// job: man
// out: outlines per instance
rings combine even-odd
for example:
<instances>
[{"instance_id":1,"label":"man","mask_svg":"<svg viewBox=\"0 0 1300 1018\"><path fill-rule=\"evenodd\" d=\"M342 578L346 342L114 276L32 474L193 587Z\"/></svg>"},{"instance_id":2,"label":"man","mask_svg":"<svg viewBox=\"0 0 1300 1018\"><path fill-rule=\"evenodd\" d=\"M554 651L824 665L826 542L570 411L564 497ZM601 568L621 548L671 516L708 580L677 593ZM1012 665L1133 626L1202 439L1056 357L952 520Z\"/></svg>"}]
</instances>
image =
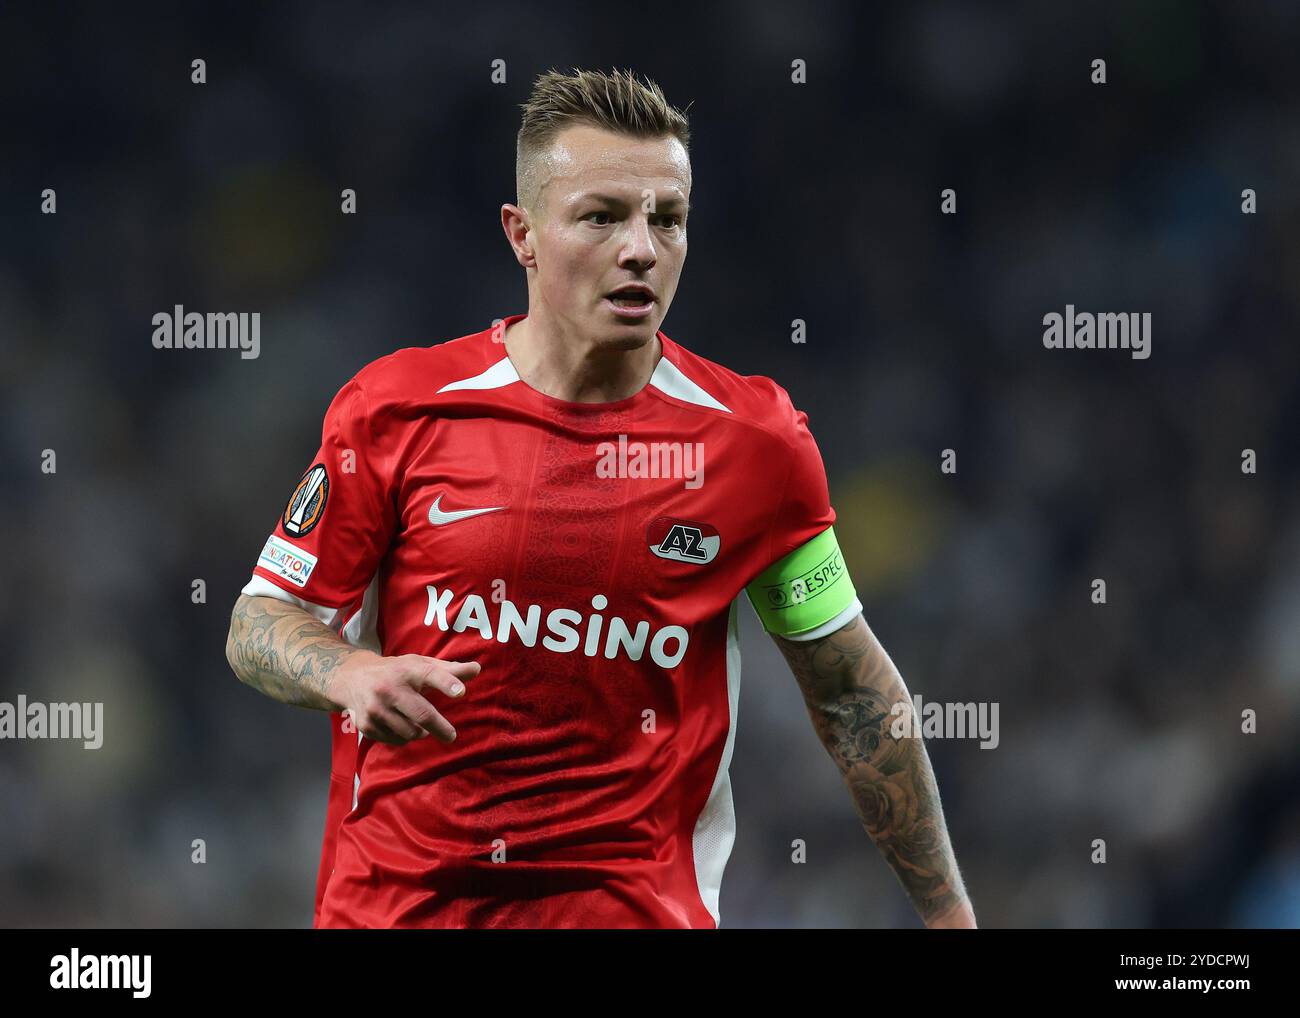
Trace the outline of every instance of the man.
<instances>
[{"instance_id":1,"label":"man","mask_svg":"<svg viewBox=\"0 0 1300 1018\"><path fill-rule=\"evenodd\" d=\"M890 735L893 704L911 705L905 685L869 629L836 543L824 467L803 415L770 378L740 376L688 351L659 331L683 269L691 179L687 122L654 84L623 74L550 72L539 79L525 108L517 149L518 204L502 206L502 226L528 282L528 313L436 346L400 350L363 368L337 395L326 413L321 446L285 508L233 612L226 656L242 681L281 701L333 712L333 769L314 920L318 927L716 927L721 876L735 836L729 779L739 680L737 605L744 590L795 671L816 730L843 773L863 822L929 926L974 926L922 741Z\"/></svg>"}]
</instances>

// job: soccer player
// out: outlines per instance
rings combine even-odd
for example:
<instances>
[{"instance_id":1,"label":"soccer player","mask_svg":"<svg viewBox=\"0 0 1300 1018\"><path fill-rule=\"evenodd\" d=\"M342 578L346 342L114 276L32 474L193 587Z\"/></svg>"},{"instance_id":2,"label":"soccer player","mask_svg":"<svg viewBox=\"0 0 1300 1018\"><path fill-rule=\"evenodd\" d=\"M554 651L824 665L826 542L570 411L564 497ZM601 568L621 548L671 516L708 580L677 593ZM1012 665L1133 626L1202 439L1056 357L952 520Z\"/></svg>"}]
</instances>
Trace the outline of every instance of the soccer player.
<instances>
[{"instance_id":1,"label":"soccer player","mask_svg":"<svg viewBox=\"0 0 1300 1018\"><path fill-rule=\"evenodd\" d=\"M739 693L738 605L745 595L791 665L816 731L841 771L863 823L929 927L974 925L922 740L890 734L911 697L865 620L835 536L824 466L803 414L771 378L739 375L688 350L660 331L685 263L691 175L688 122L655 84L628 73L549 72L536 81L517 140L517 204L501 207L502 228L527 279L529 309L472 335L392 353L362 368L329 404L320 444L273 530L233 611L226 655L240 680L282 702L332 712L333 763L313 925L320 927L713 927L735 823L729 780Z\"/></svg>"}]
</instances>

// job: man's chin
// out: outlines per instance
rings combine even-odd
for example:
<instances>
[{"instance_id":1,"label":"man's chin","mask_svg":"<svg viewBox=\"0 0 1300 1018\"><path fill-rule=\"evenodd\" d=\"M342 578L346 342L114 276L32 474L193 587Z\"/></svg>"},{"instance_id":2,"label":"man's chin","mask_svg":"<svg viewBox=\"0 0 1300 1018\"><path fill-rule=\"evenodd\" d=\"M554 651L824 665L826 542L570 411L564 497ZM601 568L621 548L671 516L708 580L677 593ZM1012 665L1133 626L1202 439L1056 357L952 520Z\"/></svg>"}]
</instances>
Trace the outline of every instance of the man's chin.
<instances>
[{"instance_id":1,"label":"man's chin","mask_svg":"<svg viewBox=\"0 0 1300 1018\"><path fill-rule=\"evenodd\" d=\"M604 344L624 349L638 349L653 340L658 330L659 321L658 316L652 315L640 320L621 319L616 316L601 315L598 334Z\"/></svg>"}]
</instances>

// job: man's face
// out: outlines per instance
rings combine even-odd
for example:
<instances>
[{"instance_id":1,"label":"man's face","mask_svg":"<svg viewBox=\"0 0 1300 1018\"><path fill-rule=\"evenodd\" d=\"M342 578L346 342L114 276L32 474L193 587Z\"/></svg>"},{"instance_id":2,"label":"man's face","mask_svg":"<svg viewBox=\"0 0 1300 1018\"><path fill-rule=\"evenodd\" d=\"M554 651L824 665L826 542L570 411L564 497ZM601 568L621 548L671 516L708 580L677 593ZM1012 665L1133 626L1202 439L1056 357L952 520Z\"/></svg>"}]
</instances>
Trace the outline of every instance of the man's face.
<instances>
[{"instance_id":1,"label":"man's face","mask_svg":"<svg viewBox=\"0 0 1300 1018\"><path fill-rule=\"evenodd\" d=\"M528 239L535 258L535 271L530 274L530 301L545 304L548 316L594 344L634 349L652 340L673 299L687 251L686 221L691 181L690 157L677 138L638 139L586 125L574 125L559 133L541 167L540 210L530 211ZM648 286L654 295L615 300L608 295L632 282Z\"/></svg>"}]
</instances>

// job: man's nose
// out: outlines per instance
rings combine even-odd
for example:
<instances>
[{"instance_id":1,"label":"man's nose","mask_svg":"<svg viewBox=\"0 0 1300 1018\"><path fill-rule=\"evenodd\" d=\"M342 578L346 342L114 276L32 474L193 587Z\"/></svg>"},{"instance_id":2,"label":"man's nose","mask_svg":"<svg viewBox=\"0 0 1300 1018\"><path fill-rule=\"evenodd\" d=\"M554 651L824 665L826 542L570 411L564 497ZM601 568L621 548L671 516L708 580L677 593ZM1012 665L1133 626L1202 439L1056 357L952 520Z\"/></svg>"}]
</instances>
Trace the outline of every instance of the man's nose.
<instances>
[{"instance_id":1,"label":"man's nose","mask_svg":"<svg viewBox=\"0 0 1300 1018\"><path fill-rule=\"evenodd\" d=\"M653 266L657 259L648 217L640 216L631 216L627 221L627 228L619 263L635 262L646 268Z\"/></svg>"}]
</instances>

